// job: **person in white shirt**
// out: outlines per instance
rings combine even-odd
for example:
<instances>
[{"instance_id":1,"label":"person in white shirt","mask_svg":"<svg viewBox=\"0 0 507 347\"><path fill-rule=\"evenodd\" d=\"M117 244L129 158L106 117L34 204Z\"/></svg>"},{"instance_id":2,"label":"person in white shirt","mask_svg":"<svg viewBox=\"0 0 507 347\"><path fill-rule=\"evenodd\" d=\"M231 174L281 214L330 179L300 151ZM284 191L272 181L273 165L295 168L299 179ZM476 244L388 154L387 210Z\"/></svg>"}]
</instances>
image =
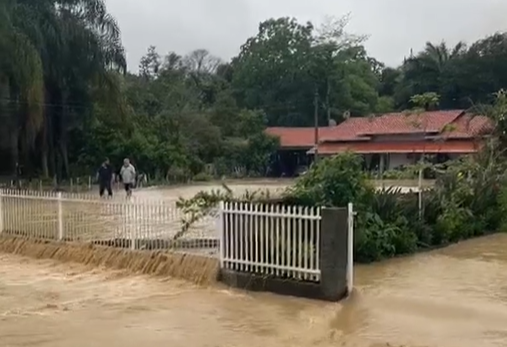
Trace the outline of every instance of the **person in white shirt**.
<instances>
[{"instance_id":1,"label":"person in white shirt","mask_svg":"<svg viewBox=\"0 0 507 347\"><path fill-rule=\"evenodd\" d=\"M129 158L125 158L123 164L123 165L120 171L120 175L128 198L132 195L132 190L136 181L136 171L134 167L130 162Z\"/></svg>"}]
</instances>

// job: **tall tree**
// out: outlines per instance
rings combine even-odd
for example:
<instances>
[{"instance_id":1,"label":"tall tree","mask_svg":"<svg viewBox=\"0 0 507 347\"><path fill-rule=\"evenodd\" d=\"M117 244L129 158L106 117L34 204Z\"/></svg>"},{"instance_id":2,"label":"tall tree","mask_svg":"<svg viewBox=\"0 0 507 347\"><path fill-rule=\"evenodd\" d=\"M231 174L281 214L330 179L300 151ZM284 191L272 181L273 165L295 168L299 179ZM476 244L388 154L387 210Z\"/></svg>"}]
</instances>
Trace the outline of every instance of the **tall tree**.
<instances>
[{"instance_id":1,"label":"tall tree","mask_svg":"<svg viewBox=\"0 0 507 347\"><path fill-rule=\"evenodd\" d=\"M466 52L466 45L461 42L455 45L451 50L444 41L436 45L428 41L424 50L415 56L408 59L402 67L403 78L396 92L396 98L399 106L403 108L409 107L409 100L411 95L418 94L423 94L429 92L435 92L443 96L442 107L452 107L452 103L448 103L446 96L454 93L454 81L452 77L454 64Z\"/></svg>"},{"instance_id":2,"label":"tall tree","mask_svg":"<svg viewBox=\"0 0 507 347\"><path fill-rule=\"evenodd\" d=\"M36 136L43 124L43 107L44 98L43 69L40 55L35 44L30 39L23 27L19 27L18 25L23 16L36 15L33 8L13 0L8 0L0 3L0 110L3 116L3 126L0 131L0 137L7 140L4 144L10 151L10 166L12 170L20 160L19 155L20 147L31 149L35 143Z\"/></svg>"},{"instance_id":3,"label":"tall tree","mask_svg":"<svg viewBox=\"0 0 507 347\"><path fill-rule=\"evenodd\" d=\"M329 118L339 118L344 111L349 110L355 114L366 114L373 111L378 100L375 61L368 57L360 43L366 38L348 34L344 31L348 21L348 16L337 19L330 18L316 31L311 23L301 24L292 18L271 19L260 24L258 34L248 40L242 47L240 54L233 61L234 73L232 82L240 104L250 108L262 108L267 112L269 125L301 126L313 124L314 94L318 93L318 103L321 124L326 124Z\"/></svg>"},{"instance_id":4,"label":"tall tree","mask_svg":"<svg viewBox=\"0 0 507 347\"><path fill-rule=\"evenodd\" d=\"M232 83L242 106L250 108L267 108L269 124L290 125L302 125L306 123L305 119L311 114L314 86L308 75L310 63L309 57L311 53L313 25L311 23L299 24L295 18L280 18L266 20L260 24L258 34L248 40L241 48L240 54L233 61L234 74Z\"/></svg>"},{"instance_id":5,"label":"tall tree","mask_svg":"<svg viewBox=\"0 0 507 347\"><path fill-rule=\"evenodd\" d=\"M24 136L13 140L11 158L16 162L20 160L17 152L18 148L22 150L25 164L31 163L29 156L33 151L28 145L36 139L41 143L36 152L40 155L41 165L46 176L50 172L59 172L61 177L69 174L68 147L68 132L80 125L86 117L90 116L93 106L92 94L99 88L102 95L106 95L110 105L119 106L121 97L117 79L110 72L114 70L124 72L126 68L125 58L118 26L114 19L108 14L103 0L42 0L38 1L18 0L9 0L6 6L2 6L3 17L10 19L2 25L10 42L11 61L15 58L19 66L17 70L28 76L31 84L38 83L38 88L30 88L30 93L23 97L22 74L15 78L9 77L10 99L19 104L10 131L13 135L21 131ZM2 75L12 74L3 58ZM120 106L114 111L122 111Z\"/></svg>"}]
</instances>

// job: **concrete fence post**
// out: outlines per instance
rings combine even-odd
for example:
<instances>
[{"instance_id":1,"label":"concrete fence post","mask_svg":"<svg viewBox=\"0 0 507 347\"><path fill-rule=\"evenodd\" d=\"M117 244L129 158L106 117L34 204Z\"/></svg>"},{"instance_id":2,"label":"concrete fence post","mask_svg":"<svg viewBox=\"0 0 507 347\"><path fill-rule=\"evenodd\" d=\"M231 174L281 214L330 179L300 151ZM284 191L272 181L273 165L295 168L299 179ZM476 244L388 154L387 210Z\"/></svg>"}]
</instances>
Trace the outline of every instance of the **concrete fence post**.
<instances>
[{"instance_id":1,"label":"concrete fence post","mask_svg":"<svg viewBox=\"0 0 507 347\"><path fill-rule=\"evenodd\" d=\"M353 209L353 204L349 203L347 208L348 216L347 220L348 222L348 231L347 229L348 237L348 244L347 253L348 257L347 264L347 294L350 295L353 289L354 275L354 219L355 213Z\"/></svg>"},{"instance_id":2,"label":"concrete fence post","mask_svg":"<svg viewBox=\"0 0 507 347\"><path fill-rule=\"evenodd\" d=\"M218 212L217 229L219 236L218 234L219 246L219 253L220 269L224 269L225 248L224 249L225 245L224 224L224 211L225 205L224 201L220 201L219 203Z\"/></svg>"},{"instance_id":3,"label":"concrete fence post","mask_svg":"<svg viewBox=\"0 0 507 347\"><path fill-rule=\"evenodd\" d=\"M62 193L58 191L57 195L58 223L58 239L59 241L63 240L64 236L64 231L63 214L63 210Z\"/></svg>"},{"instance_id":4,"label":"concrete fence post","mask_svg":"<svg viewBox=\"0 0 507 347\"><path fill-rule=\"evenodd\" d=\"M0 189L0 232L1 234L4 230L4 214L3 197L3 190Z\"/></svg>"},{"instance_id":5,"label":"concrete fence post","mask_svg":"<svg viewBox=\"0 0 507 347\"><path fill-rule=\"evenodd\" d=\"M288 278L275 272L256 273L250 269L246 269L239 267L225 268L223 262L229 255L229 231L223 229L231 227L231 231L238 230L255 230L269 237L260 237L261 246L269 252L270 244L269 236L280 230L264 221L253 227L243 218L237 223L236 219L229 221L228 210L228 203L220 203L220 213L224 215L218 218L217 226L220 242L220 281L234 287L252 290L270 291L279 294L300 296L337 302L349 294L353 285L353 204L340 208L324 208L320 210L320 216L312 220L311 230L319 232L318 245L312 241L312 246L316 246L318 261L316 268L321 277L306 281L301 281L296 275ZM297 220L293 214L288 214L292 219L287 223L288 229L293 228L295 234L308 232L309 224L296 223L292 222ZM277 207L276 214L271 204L261 211L257 211L261 217L266 212L265 221L273 216L283 215L283 209ZM248 216L249 210L242 207L238 209L236 203L231 209L239 211L233 218ZM276 250L272 251L275 257L264 259L266 266L279 265ZM295 246L295 242L290 242L284 246L294 247L300 258L304 250ZM247 238L239 239L240 252L242 247L252 241ZM313 228L318 222L320 229ZM234 246L239 242L233 240ZM303 272L307 269L302 268ZM293 211L292 207L289 211Z\"/></svg>"},{"instance_id":6,"label":"concrete fence post","mask_svg":"<svg viewBox=\"0 0 507 347\"><path fill-rule=\"evenodd\" d=\"M320 255L319 253L321 272L320 289L322 299L332 301L338 301L347 295L347 272L349 260L349 243L348 220L348 208L323 208L321 211L321 226L320 249Z\"/></svg>"}]
</instances>

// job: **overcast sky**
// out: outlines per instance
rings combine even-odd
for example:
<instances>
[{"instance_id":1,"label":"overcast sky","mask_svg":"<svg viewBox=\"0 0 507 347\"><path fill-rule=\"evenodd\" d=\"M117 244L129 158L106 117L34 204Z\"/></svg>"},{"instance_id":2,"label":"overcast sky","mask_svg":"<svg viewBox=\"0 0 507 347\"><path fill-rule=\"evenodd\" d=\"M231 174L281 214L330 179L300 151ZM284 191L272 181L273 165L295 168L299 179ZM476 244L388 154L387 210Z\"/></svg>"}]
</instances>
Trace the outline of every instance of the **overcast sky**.
<instances>
[{"instance_id":1,"label":"overcast sky","mask_svg":"<svg viewBox=\"0 0 507 347\"><path fill-rule=\"evenodd\" d=\"M317 25L326 15L341 16L350 12L352 17L347 30L352 33L371 35L365 44L370 54L389 65L398 65L413 47L415 52L421 49L427 41L437 42L444 40L452 44L461 40L471 42L494 32L507 30L507 22L505 18L507 11L507 0L241 0L106 0L110 12L118 21L122 30L123 40L128 56L129 70L136 71L140 59L149 45L155 45L161 55L173 50L182 55L194 49L203 48L224 59L228 59L237 54L240 46L247 38L256 34L259 22L272 17L293 16L302 21L310 20Z\"/></svg>"}]
</instances>

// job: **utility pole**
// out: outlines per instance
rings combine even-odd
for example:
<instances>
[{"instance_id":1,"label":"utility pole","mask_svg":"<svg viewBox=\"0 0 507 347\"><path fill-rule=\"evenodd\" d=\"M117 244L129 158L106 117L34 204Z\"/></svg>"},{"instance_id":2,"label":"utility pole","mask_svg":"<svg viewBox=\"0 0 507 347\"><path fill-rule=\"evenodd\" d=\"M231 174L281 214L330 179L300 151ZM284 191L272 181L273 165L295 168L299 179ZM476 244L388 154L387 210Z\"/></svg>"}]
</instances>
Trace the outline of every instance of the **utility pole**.
<instances>
[{"instance_id":1,"label":"utility pole","mask_svg":"<svg viewBox=\"0 0 507 347\"><path fill-rule=\"evenodd\" d=\"M314 162L317 163L318 161L318 155L319 135L318 112L318 97L319 99L318 90L316 86L315 88L314 101L314 131L315 129L314 138L314 145L315 143L314 152Z\"/></svg>"},{"instance_id":2,"label":"utility pole","mask_svg":"<svg viewBox=\"0 0 507 347\"><path fill-rule=\"evenodd\" d=\"M330 126L331 118L330 99L330 88L331 90L330 80L328 76L327 81L327 88L326 99L327 117L327 125Z\"/></svg>"}]
</instances>

